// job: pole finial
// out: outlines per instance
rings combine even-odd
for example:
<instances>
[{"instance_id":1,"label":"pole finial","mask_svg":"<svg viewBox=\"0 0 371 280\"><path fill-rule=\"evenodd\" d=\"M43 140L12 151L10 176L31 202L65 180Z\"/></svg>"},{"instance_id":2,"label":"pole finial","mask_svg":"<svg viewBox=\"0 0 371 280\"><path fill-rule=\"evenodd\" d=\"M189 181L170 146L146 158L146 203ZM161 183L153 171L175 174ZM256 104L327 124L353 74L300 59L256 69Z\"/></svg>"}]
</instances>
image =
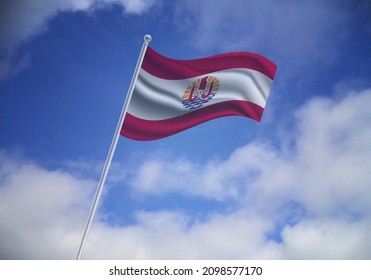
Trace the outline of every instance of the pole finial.
<instances>
[{"instance_id":1,"label":"pole finial","mask_svg":"<svg viewBox=\"0 0 371 280\"><path fill-rule=\"evenodd\" d=\"M152 39L151 35L147 34L144 36L144 41L147 43L149 43Z\"/></svg>"}]
</instances>

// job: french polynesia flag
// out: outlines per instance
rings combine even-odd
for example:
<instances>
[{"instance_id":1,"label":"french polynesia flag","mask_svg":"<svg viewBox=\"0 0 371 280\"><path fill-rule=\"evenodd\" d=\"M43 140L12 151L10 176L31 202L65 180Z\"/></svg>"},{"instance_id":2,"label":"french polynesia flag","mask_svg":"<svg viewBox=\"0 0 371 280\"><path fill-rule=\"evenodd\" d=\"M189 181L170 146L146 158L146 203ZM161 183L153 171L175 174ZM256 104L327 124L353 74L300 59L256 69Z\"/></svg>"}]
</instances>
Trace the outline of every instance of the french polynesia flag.
<instances>
[{"instance_id":1,"label":"french polynesia flag","mask_svg":"<svg viewBox=\"0 0 371 280\"><path fill-rule=\"evenodd\" d=\"M213 119L226 116L244 116L259 121L262 116L277 67L269 60L259 55L246 52L238 52L222 54L193 60L176 60L165 57L156 52L148 46L128 108L121 131L121 135L137 140L153 140L166 137Z\"/></svg>"}]
</instances>

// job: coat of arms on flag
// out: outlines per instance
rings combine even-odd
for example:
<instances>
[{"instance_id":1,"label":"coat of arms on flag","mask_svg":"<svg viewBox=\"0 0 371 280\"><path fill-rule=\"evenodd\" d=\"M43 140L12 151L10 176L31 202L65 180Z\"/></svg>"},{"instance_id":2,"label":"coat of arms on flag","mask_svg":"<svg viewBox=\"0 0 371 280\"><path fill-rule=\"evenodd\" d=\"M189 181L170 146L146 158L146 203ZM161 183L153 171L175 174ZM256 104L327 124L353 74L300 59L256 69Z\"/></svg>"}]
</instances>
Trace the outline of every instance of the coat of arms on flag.
<instances>
[{"instance_id":1,"label":"coat of arms on flag","mask_svg":"<svg viewBox=\"0 0 371 280\"><path fill-rule=\"evenodd\" d=\"M188 109L196 109L201 107L205 104L209 102L216 94L219 89L220 82L219 82L218 78L211 76L206 76L196 80L191 84L187 88L184 92L182 99L183 106Z\"/></svg>"}]
</instances>

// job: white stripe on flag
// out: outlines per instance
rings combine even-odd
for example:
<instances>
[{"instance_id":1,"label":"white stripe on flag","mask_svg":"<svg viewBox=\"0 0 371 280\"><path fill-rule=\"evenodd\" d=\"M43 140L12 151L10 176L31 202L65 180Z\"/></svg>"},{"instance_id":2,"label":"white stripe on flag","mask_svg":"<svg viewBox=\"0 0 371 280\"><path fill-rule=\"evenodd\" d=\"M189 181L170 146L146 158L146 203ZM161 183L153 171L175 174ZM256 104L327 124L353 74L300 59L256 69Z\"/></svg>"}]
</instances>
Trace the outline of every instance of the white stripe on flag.
<instances>
[{"instance_id":1,"label":"white stripe on flag","mask_svg":"<svg viewBox=\"0 0 371 280\"><path fill-rule=\"evenodd\" d=\"M215 97L202 107L205 107L226 101L237 100L248 101L257 104L264 109L271 86L272 80L265 75L257 71L243 68L234 68L210 73L200 76L182 80L168 80L159 78L152 75L141 69L129 107L128 113L139 118L149 120L161 120L176 117L190 112L190 110L183 107L182 102L182 97L185 90L191 83L200 78L207 76L213 76L218 78L220 82L220 87Z\"/></svg>"}]
</instances>

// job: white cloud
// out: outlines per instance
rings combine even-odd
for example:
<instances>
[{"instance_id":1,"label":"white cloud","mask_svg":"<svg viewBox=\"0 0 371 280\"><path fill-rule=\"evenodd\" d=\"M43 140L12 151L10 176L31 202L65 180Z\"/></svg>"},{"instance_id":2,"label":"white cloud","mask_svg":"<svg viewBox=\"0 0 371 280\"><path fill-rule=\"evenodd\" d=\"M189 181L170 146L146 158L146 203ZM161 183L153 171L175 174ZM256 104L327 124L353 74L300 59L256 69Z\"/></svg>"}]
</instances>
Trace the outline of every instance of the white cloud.
<instances>
[{"instance_id":1,"label":"white cloud","mask_svg":"<svg viewBox=\"0 0 371 280\"><path fill-rule=\"evenodd\" d=\"M151 213L141 212L138 218L138 225L130 227L112 229L97 227L92 231L90 244L86 251L87 258L100 259L110 258L125 259L222 259L255 258L263 252L270 252L269 246L265 247L264 233L270 226L270 222L262 219L237 213L230 215L213 215L211 219L203 223L197 223L189 227L188 222L188 217L181 213L160 211Z\"/></svg>"},{"instance_id":2,"label":"white cloud","mask_svg":"<svg viewBox=\"0 0 371 280\"><path fill-rule=\"evenodd\" d=\"M144 13L156 3L152 0L68 0L59 0L55 1L43 0L31 0L27 1L17 0L5 0L0 5L1 14L0 21L0 80L5 78L20 71L19 67L23 65L25 57L20 55L17 51L17 47L34 36L46 31L48 22L50 20L61 12L75 12L80 11L91 12L97 9L106 7L113 4L121 6L124 13L133 14L140 14ZM15 64L19 68L14 70Z\"/></svg>"},{"instance_id":3,"label":"white cloud","mask_svg":"<svg viewBox=\"0 0 371 280\"><path fill-rule=\"evenodd\" d=\"M107 3L111 3L121 5L124 9L126 13L141 14L148 11L156 2L155 0L100 0L100 2Z\"/></svg>"},{"instance_id":4,"label":"white cloud","mask_svg":"<svg viewBox=\"0 0 371 280\"><path fill-rule=\"evenodd\" d=\"M184 159L162 158L157 154L138 167L131 181L131 185L139 191L144 193L159 194L166 192L177 192L219 200L231 199L237 199L244 187L256 177L259 176L262 169L271 163L278 163L279 160L268 145L254 143L238 149L225 161L210 161L204 165Z\"/></svg>"},{"instance_id":5,"label":"white cloud","mask_svg":"<svg viewBox=\"0 0 371 280\"><path fill-rule=\"evenodd\" d=\"M145 12L154 4L154 0L137 0L133 1L123 0L62 0L55 1L41 0L22 1L18 0L14 0L10 1L6 1L1 5L6 6L2 21L0 32L0 36L2 39L0 47L14 47L18 44L47 29L47 21L54 17L60 12L91 11L98 8L102 8L113 4L120 5L125 13L136 14L140 14Z\"/></svg>"},{"instance_id":6,"label":"white cloud","mask_svg":"<svg viewBox=\"0 0 371 280\"><path fill-rule=\"evenodd\" d=\"M31 162L26 162L20 157L13 159L14 156L1 152L0 157L0 229L1 240L0 245L0 258L14 259L73 258L78 245L77 241L82 232L83 221L86 217L92 182L87 180L79 180L64 172L46 170Z\"/></svg>"},{"instance_id":7,"label":"white cloud","mask_svg":"<svg viewBox=\"0 0 371 280\"><path fill-rule=\"evenodd\" d=\"M367 238L371 229L371 225L370 221L354 222L348 222L343 220L331 219L326 219L322 220L318 219L313 221L304 221L293 227L288 227L282 232L284 246L283 250L287 259L315 259L319 256L323 259L371 259L370 253L371 245Z\"/></svg>"},{"instance_id":8,"label":"white cloud","mask_svg":"<svg viewBox=\"0 0 371 280\"><path fill-rule=\"evenodd\" d=\"M230 1L207 1L187 0L174 6L174 19L180 29L186 31L189 44L195 48L203 50L217 50L227 51L244 50L258 52L264 55L269 52L270 58L284 67L279 70L285 72L290 71L292 75L302 67L317 62L326 63L330 62L340 54L339 46L349 35L351 31L350 26L352 15L347 1L323 1L319 0L309 1L277 1L273 0L253 1L236 0Z\"/></svg>"},{"instance_id":9,"label":"white cloud","mask_svg":"<svg viewBox=\"0 0 371 280\"><path fill-rule=\"evenodd\" d=\"M371 130L369 126L371 115L367 105L371 103L371 89L358 92L352 92L338 100L314 98L297 112L297 128L288 132L293 138L295 145L289 149L276 149L267 144L251 143L237 149L226 161L211 161L204 167L188 159L176 160L170 158L157 160L152 157L138 166L138 171L132 178L133 190L150 195L177 192L183 195L230 201L234 206L232 212L218 213L215 209L202 219L191 216L186 210L146 211L138 209L134 224L125 226L111 226L98 216L92 227L83 258L104 259L318 259L371 259L371 243L368 236L371 229L371 207L369 201L371 190L368 174L371 169ZM3 152L0 156L0 249L2 258L73 258L77 250L95 182L75 177L65 171L49 170Z\"/></svg>"},{"instance_id":10,"label":"white cloud","mask_svg":"<svg viewBox=\"0 0 371 280\"><path fill-rule=\"evenodd\" d=\"M368 124L371 120L371 114L366 103L371 102L371 91L367 90L357 94L353 93L337 102L326 99L317 99L312 101L299 113L301 132L301 137L298 142L298 152L297 163L299 168L304 171L298 178L306 188L302 193L302 201L315 212L348 211L354 214L360 213L370 213L371 207L367 199L371 194L370 182L367 178L371 165L371 131Z\"/></svg>"}]
</instances>

